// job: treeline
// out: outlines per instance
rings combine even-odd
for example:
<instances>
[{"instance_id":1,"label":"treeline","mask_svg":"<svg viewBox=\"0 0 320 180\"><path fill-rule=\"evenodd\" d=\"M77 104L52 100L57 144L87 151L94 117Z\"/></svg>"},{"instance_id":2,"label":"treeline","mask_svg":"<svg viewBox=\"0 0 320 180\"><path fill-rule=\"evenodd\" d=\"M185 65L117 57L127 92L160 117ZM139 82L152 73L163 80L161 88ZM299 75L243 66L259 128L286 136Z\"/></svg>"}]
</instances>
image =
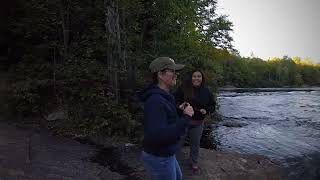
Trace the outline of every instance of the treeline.
<instances>
[{"instance_id":1,"label":"treeline","mask_svg":"<svg viewBox=\"0 0 320 180\"><path fill-rule=\"evenodd\" d=\"M73 0L32 0L28 1L14 0L6 3L7 20L7 26L1 26L4 31L1 36L1 58L2 70L11 74L11 85L8 91L8 100L4 112L10 116L14 115L22 117L46 115L58 108L65 112L67 118L61 123L55 123L56 129L65 133L77 133L83 135L89 135L101 133L111 135L137 137L141 129L141 110L137 104L138 100L136 94L148 81L148 64L155 58L161 56L169 56L181 63L185 63L187 67L184 73L193 68L202 68L206 73L209 85L215 88L221 86L250 87L274 87L307 85L312 86L319 86L320 72L319 65L311 64L304 64L302 59L285 57L268 61L255 58L241 58L232 45L232 24L225 15L216 14L217 0L91 0L87 1Z\"/></svg>"},{"instance_id":2,"label":"treeline","mask_svg":"<svg viewBox=\"0 0 320 180\"><path fill-rule=\"evenodd\" d=\"M228 86L228 85L236 87L254 87L258 88L269 87L297 87L320 86L320 64L315 64L312 60L308 59L303 59L296 57L292 58L285 56L281 58L272 58L266 61L258 58L235 58L225 61L222 68L224 73L220 82L219 86Z\"/></svg>"}]
</instances>

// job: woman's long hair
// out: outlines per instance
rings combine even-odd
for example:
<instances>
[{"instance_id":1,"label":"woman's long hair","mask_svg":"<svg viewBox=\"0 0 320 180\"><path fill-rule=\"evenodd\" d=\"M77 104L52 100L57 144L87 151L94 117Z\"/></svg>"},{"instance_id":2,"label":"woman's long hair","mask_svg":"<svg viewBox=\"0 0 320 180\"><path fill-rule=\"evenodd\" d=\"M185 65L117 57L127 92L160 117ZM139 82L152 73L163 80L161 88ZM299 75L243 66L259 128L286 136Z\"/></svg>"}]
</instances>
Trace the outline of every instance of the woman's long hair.
<instances>
[{"instance_id":1,"label":"woman's long hair","mask_svg":"<svg viewBox=\"0 0 320 180\"><path fill-rule=\"evenodd\" d=\"M202 76L202 81L200 86L203 86L205 83L205 77L203 72L200 69L196 69L194 70L190 72L192 73L188 73L187 77L184 82L182 86L184 94L184 100L187 102L191 102L191 101L194 96L194 87L193 89L192 79L193 73L198 72L200 72Z\"/></svg>"}]
</instances>

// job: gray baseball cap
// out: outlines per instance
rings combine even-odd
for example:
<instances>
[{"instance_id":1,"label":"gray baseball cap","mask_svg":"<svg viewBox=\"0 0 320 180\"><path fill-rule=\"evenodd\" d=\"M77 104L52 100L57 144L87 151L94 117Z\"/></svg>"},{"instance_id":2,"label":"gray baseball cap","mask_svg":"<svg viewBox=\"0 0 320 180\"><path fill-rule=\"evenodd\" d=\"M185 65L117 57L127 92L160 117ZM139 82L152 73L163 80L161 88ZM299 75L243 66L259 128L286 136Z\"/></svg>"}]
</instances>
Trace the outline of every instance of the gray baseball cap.
<instances>
[{"instance_id":1,"label":"gray baseball cap","mask_svg":"<svg viewBox=\"0 0 320 180\"><path fill-rule=\"evenodd\" d=\"M149 68L152 73L160 71L166 69L171 69L177 71L183 69L185 65L180 64L176 64L172 58L168 57L159 57L155 59L150 63Z\"/></svg>"}]
</instances>

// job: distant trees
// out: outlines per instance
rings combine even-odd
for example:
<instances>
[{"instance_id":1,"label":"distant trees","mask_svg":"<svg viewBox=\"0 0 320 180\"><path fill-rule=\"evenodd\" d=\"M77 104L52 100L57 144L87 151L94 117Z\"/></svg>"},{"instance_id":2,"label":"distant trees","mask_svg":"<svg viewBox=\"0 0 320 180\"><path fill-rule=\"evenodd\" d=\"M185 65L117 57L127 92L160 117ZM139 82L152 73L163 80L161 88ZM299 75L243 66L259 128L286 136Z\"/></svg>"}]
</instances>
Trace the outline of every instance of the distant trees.
<instances>
[{"instance_id":1,"label":"distant trees","mask_svg":"<svg viewBox=\"0 0 320 180\"><path fill-rule=\"evenodd\" d=\"M273 58L266 61L258 58L247 58L233 57L233 60L226 61L224 68L224 75L225 81L220 86L228 85L232 85L238 87L289 87L312 86L319 86L319 79L320 65L314 63L309 59L302 60L298 57L291 58L286 56L282 58Z\"/></svg>"}]
</instances>

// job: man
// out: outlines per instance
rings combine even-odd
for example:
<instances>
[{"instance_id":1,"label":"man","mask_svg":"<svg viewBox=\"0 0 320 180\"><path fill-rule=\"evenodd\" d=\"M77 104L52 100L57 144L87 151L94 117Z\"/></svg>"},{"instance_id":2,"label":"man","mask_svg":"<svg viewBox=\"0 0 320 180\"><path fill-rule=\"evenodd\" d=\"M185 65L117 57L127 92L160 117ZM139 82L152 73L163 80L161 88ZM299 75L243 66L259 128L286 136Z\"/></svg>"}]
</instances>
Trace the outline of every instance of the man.
<instances>
[{"instance_id":1,"label":"man","mask_svg":"<svg viewBox=\"0 0 320 180\"><path fill-rule=\"evenodd\" d=\"M194 113L193 108L188 104L181 104L179 107L183 110L183 114L180 118L177 112L175 100L173 96L170 92L170 88L176 85L177 76L176 72L182 69L185 65L176 64L173 59L166 57L159 57L152 61L149 67L150 70L153 74L153 83L144 90L141 97L144 102L144 116L145 120L144 135L142 158L143 160L144 166L148 174L155 180L182 180L182 175L180 167L176 159L175 154L179 147L178 143Z\"/></svg>"}]
</instances>

